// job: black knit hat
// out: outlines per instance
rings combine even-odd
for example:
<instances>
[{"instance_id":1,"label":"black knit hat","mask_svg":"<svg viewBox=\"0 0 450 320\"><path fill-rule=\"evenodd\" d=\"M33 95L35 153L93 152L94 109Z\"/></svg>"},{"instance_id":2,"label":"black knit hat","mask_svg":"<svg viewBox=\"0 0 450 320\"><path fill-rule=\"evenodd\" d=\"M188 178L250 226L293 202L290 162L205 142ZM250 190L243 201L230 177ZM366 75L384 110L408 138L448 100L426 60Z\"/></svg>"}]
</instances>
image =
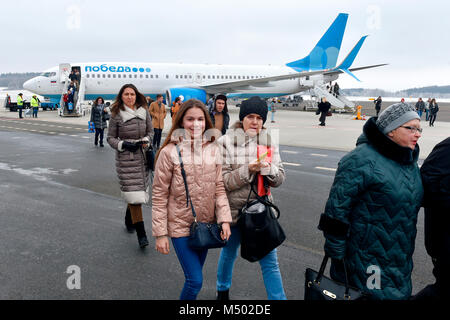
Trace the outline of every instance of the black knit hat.
<instances>
[{"instance_id":1,"label":"black knit hat","mask_svg":"<svg viewBox=\"0 0 450 320\"><path fill-rule=\"evenodd\" d=\"M248 115L253 113L261 116L263 120L263 123L265 123L267 116L268 110L266 102L259 97L258 96L254 96L249 99L245 100L241 103L239 115L239 120L241 121Z\"/></svg>"}]
</instances>

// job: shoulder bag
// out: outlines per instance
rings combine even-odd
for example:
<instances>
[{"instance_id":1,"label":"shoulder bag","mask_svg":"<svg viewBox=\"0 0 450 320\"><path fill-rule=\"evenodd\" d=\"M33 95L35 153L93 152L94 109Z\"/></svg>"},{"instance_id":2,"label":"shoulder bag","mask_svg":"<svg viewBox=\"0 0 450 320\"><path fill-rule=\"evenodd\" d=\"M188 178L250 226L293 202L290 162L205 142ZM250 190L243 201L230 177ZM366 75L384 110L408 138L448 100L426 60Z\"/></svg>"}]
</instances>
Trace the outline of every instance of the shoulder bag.
<instances>
[{"instance_id":1,"label":"shoulder bag","mask_svg":"<svg viewBox=\"0 0 450 320\"><path fill-rule=\"evenodd\" d=\"M325 255L318 272L307 267L305 274L305 287L304 300L313 301L340 300L365 300L369 295L360 290L349 286L345 260L342 261L344 266L345 284L341 283L325 276L324 273L329 256Z\"/></svg>"},{"instance_id":2,"label":"shoulder bag","mask_svg":"<svg viewBox=\"0 0 450 320\"><path fill-rule=\"evenodd\" d=\"M176 146L180 162L181 172L185 186L187 202L187 207L191 204L192 213L194 217L194 221L190 228L190 235L188 241L188 245L193 249L199 250L202 249L218 248L226 246L227 240L222 240L221 235L222 228L219 224L215 223L210 223L198 222L196 213L189 193L186 176L180 150L178 144Z\"/></svg>"},{"instance_id":3,"label":"shoulder bag","mask_svg":"<svg viewBox=\"0 0 450 320\"><path fill-rule=\"evenodd\" d=\"M241 233L241 256L248 261L253 262L260 260L270 252L281 244L286 238L285 234L278 221L280 214L278 207L269 201L267 196L260 197L254 189L253 181L250 186L250 191L246 203L243 208L239 210L240 215L237 223ZM252 191L256 196L255 200L249 201ZM265 177L264 181L266 186L267 181ZM254 181L258 181L255 177ZM276 217L274 213L276 211Z\"/></svg>"}]
</instances>

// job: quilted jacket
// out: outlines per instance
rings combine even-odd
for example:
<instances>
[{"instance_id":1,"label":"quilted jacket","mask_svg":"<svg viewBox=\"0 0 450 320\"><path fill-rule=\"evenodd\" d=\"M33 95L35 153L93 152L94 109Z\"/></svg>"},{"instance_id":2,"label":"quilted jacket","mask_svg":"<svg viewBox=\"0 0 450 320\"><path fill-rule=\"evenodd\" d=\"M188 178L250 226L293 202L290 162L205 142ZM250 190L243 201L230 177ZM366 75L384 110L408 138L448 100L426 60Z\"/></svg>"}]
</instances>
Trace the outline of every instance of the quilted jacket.
<instances>
[{"instance_id":1,"label":"quilted jacket","mask_svg":"<svg viewBox=\"0 0 450 320\"><path fill-rule=\"evenodd\" d=\"M135 152L131 152L122 148L123 141L133 142L140 141L151 142L153 137L153 129L151 120L148 112L145 107L138 107L135 111L125 106L125 110L121 110L117 115L111 118L108 132L107 141L113 149L117 150L116 155L116 169L119 180L122 198L129 204L140 204L147 203L149 199L149 191L148 172L145 166L145 156L142 147Z\"/></svg>"},{"instance_id":2,"label":"quilted jacket","mask_svg":"<svg viewBox=\"0 0 450 320\"><path fill-rule=\"evenodd\" d=\"M220 150L216 144L205 141L201 146L193 147L190 140L185 140L181 137L177 137L173 134L171 142L160 151L156 164L152 190L152 233L154 237L166 236L177 238L189 236L191 225L194 221L191 205L187 206L186 192L178 155L176 148L176 144L180 145L180 150L187 179L188 188L197 216L197 221L204 222L231 223L230 209L224 186L222 174L222 166L220 160Z\"/></svg>"},{"instance_id":3,"label":"quilted jacket","mask_svg":"<svg viewBox=\"0 0 450 320\"><path fill-rule=\"evenodd\" d=\"M333 259L329 275L336 280L344 282L342 265L337 259L345 258L350 284L371 294L371 299L386 299L393 300L409 298L412 290L411 277L413 266L412 256L415 244L417 215L422 202L423 192L422 182L417 162L419 151L418 144L414 151L409 148L399 146L377 129L375 116L364 125L363 134L359 137L356 148L341 159L326 205L324 216L339 224L348 226L346 235L339 235L323 228L325 239L325 252ZM379 283L375 271L379 270Z\"/></svg>"}]
</instances>

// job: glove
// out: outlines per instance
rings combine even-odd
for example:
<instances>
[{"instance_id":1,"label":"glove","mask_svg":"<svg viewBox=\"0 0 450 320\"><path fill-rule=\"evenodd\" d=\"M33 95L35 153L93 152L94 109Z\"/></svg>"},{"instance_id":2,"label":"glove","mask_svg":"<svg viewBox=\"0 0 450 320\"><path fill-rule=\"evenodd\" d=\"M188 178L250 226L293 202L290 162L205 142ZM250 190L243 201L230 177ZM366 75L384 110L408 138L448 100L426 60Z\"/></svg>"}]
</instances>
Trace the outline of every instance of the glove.
<instances>
[{"instance_id":1,"label":"glove","mask_svg":"<svg viewBox=\"0 0 450 320\"><path fill-rule=\"evenodd\" d=\"M124 141L122 145L123 149L127 150L131 152L134 152L138 150L140 146L140 145L135 143Z\"/></svg>"}]
</instances>

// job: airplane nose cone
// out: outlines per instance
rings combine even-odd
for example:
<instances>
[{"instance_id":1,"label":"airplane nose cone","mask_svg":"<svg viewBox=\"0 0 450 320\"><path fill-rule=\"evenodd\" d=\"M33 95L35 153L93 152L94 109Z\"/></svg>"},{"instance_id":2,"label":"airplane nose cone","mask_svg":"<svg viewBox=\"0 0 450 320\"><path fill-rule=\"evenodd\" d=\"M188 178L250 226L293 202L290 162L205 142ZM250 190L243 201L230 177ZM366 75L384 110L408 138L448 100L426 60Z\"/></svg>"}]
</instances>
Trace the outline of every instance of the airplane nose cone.
<instances>
[{"instance_id":1,"label":"airplane nose cone","mask_svg":"<svg viewBox=\"0 0 450 320\"><path fill-rule=\"evenodd\" d=\"M36 88L36 83L34 78L32 79L31 79L27 81L23 84L23 88L30 91L34 91Z\"/></svg>"}]
</instances>

